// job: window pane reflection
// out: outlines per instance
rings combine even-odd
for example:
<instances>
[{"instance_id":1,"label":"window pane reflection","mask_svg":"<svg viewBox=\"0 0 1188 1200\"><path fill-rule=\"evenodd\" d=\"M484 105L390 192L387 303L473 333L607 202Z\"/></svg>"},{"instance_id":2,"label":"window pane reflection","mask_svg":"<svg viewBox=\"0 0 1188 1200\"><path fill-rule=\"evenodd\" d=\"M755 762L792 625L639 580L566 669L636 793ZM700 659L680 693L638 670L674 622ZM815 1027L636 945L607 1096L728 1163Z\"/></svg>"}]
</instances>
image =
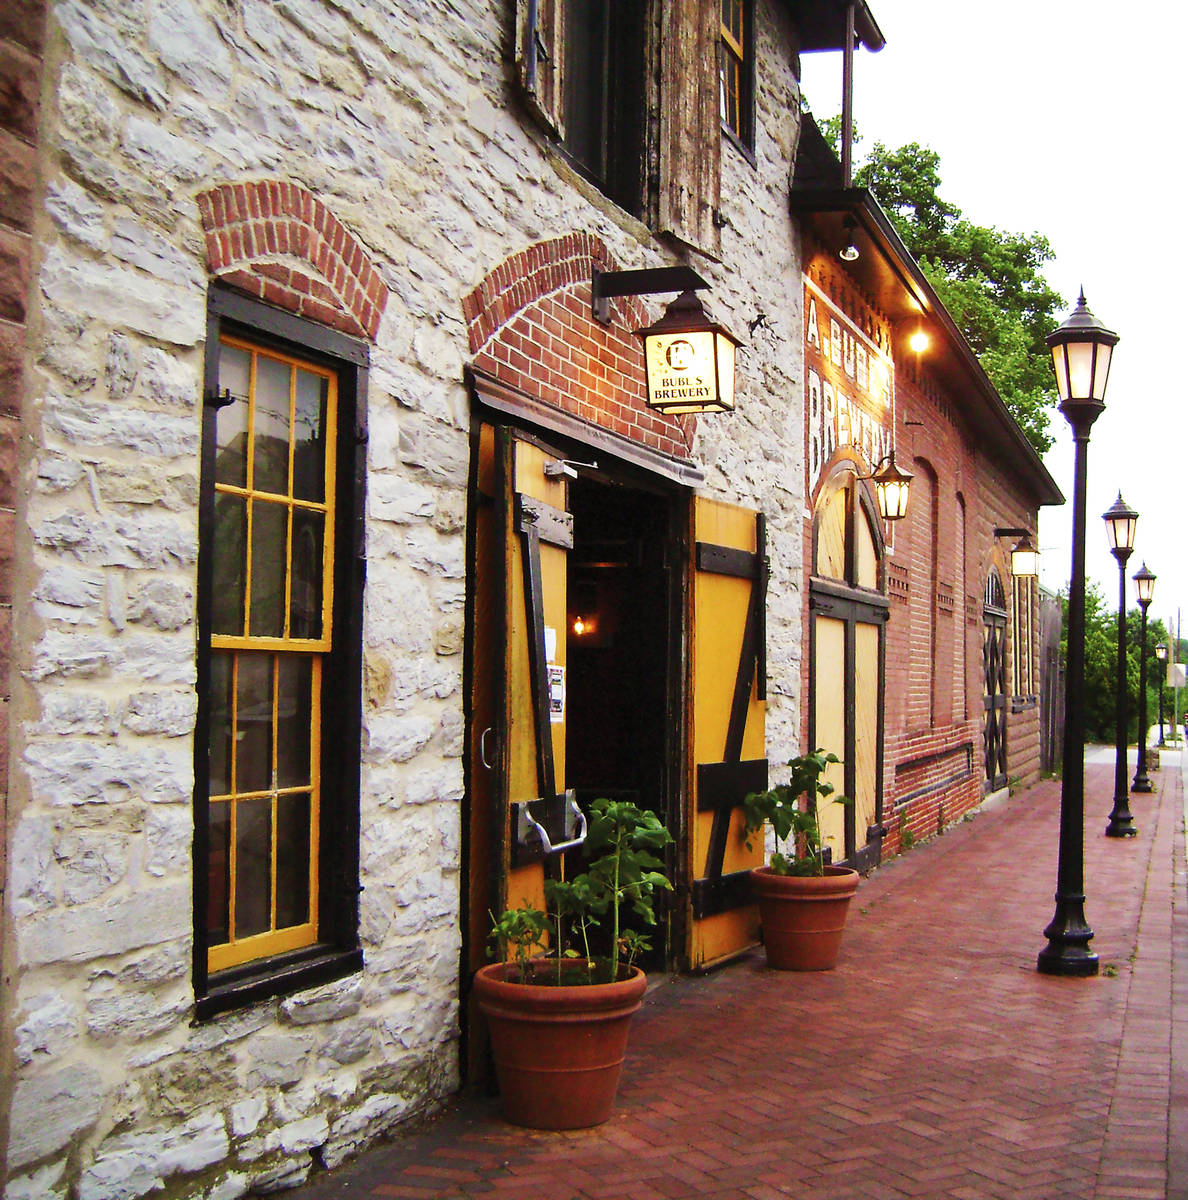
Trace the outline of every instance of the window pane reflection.
<instances>
[{"instance_id":1,"label":"window pane reflection","mask_svg":"<svg viewBox=\"0 0 1188 1200\"><path fill-rule=\"evenodd\" d=\"M276 924L278 928L304 924L310 920L310 798L308 794L279 796L277 804L277 856L276 873L277 911Z\"/></svg>"},{"instance_id":2,"label":"window pane reflection","mask_svg":"<svg viewBox=\"0 0 1188 1200\"><path fill-rule=\"evenodd\" d=\"M281 637L284 632L284 618L287 548L288 508L286 504L257 499L252 502L252 557L250 635Z\"/></svg>"},{"instance_id":3,"label":"window pane reflection","mask_svg":"<svg viewBox=\"0 0 1188 1200\"><path fill-rule=\"evenodd\" d=\"M219 351L218 389L221 394L229 391L233 401L218 408L216 416L216 466L215 477L217 482L241 487L246 485L247 431L250 391L250 353L240 348L222 344Z\"/></svg>"},{"instance_id":4,"label":"window pane reflection","mask_svg":"<svg viewBox=\"0 0 1188 1200\"><path fill-rule=\"evenodd\" d=\"M272 707L273 697L272 674L273 656L265 654L240 654L238 658L237 685L236 791L240 793L263 791L271 787L272 767Z\"/></svg>"},{"instance_id":5,"label":"window pane reflection","mask_svg":"<svg viewBox=\"0 0 1188 1200\"><path fill-rule=\"evenodd\" d=\"M231 771L232 741L232 671L233 655L214 652L211 657L210 706L209 795L216 796L232 792Z\"/></svg>"},{"instance_id":6,"label":"window pane reflection","mask_svg":"<svg viewBox=\"0 0 1188 1200\"><path fill-rule=\"evenodd\" d=\"M230 851L230 803L220 802L209 805L208 826L209 841L207 878L208 884L207 913L206 921L210 944L220 944L229 941Z\"/></svg>"},{"instance_id":7,"label":"window pane reflection","mask_svg":"<svg viewBox=\"0 0 1188 1200\"><path fill-rule=\"evenodd\" d=\"M322 636L322 617L324 568L323 549L324 514L294 507L293 514L293 530L290 623L290 636L297 638L317 638Z\"/></svg>"},{"instance_id":8,"label":"window pane reflection","mask_svg":"<svg viewBox=\"0 0 1188 1200\"><path fill-rule=\"evenodd\" d=\"M216 492L214 506L214 523L212 552L214 577L216 581L212 596L212 629L215 634L238 636L244 634L244 599L247 529L247 504L241 497Z\"/></svg>"},{"instance_id":9,"label":"window pane reflection","mask_svg":"<svg viewBox=\"0 0 1188 1200\"><path fill-rule=\"evenodd\" d=\"M293 370L288 364L257 355L254 421L254 465L253 490L288 495L289 420L290 414L290 383Z\"/></svg>"},{"instance_id":10,"label":"window pane reflection","mask_svg":"<svg viewBox=\"0 0 1188 1200\"><path fill-rule=\"evenodd\" d=\"M306 656L286 656L278 658L277 767L277 788L310 786L310 742L312 731L312 660Z\"/></svg>"},{"instance_id":11,"label":"window pane reflection","mask_svg":"<svg viewBox=\"0 0 1188 1200\"><path fill-rule=\"evenodd\" d=\"M236 801L235 937L239 940L271 929L272 805L270 797Z\"/></svg>"},{"instance_id":12,"label":"window pane reflection","mask_svg":"<svg viewBox=\"0 0 1188 1200\"><path fill-rule=\"evenodd\" d=\"M296 370L293 481L293 494L295 498L319 502L325 499L325 421L329 388L329 379L306 371Z\"/></svg>"}]
</instances>

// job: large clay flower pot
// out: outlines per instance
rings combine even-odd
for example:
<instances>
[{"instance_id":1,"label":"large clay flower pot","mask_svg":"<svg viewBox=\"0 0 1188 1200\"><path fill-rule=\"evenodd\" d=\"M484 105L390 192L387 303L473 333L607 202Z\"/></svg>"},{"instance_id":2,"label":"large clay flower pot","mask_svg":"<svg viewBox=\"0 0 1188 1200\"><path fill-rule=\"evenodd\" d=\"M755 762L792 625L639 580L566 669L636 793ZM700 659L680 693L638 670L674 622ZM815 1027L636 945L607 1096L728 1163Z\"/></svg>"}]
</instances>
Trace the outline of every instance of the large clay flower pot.
<instances>
[{"instance_id":1,"label":"large clay flower pot","mask_svg":"<svg viewBox=\"0 0 1188 1200\"><path fill-rule=\"evenodd\" d=\"M831 969L836 965L850 902L858 887L858 873L850 868L830 866L822 876L784 876L775 874L767 867L753 869L750 873L753 893L758 902L764 942L769 966L781 970L816 971Z\"/></svg>"},{"instance_id":2,"label":"large clay flower pot","mask_svg":"<svg viewBox=\"0 0 1188 1200\"><path fill-rule=\"evenodd\" d=\"M478 970L474 985L479 1007L487 1019L505 1117L512 1123L538 1129L562 1130L584 1128L608 1121L614 1103L632 1015L639 1009L646 986L646 975L634 966L627 977L615 982L564 987L514 982L515 967L508 964L491 964Z\"/></svg>"}]
</instances>

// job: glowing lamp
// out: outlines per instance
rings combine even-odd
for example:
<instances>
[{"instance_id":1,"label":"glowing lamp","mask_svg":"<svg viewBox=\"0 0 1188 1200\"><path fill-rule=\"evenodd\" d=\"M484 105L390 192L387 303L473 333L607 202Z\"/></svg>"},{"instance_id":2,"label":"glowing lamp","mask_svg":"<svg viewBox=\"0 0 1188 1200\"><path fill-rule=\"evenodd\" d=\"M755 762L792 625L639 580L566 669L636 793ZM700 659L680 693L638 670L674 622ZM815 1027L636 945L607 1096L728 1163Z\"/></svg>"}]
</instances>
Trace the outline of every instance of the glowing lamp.
<instances>
[{"instance_id":1,"label":"glowing lamp","mask_svg":"<svg viewBox=\"0 0 1188 1200\"><path fill-rule=\"evenodd\" d=\"M1033 577L1038 575L1038 561L1039 553L1030 536L1025 534L1012 550L1011 561L1011 570L1013 575L1017 577Z\"/></svg>"},{"instance_id":2,"label":"glowing lamp","mask_svg":"<svg viewBox=\"0 0 1188 1200\"><path fill-rule=\"evenodd\" d=\"M1052 353L1061 407L1093 407L1099 411L1103 406L1113 348L1119 340L1118 335L1105 328L1087 307L1082 290L1074 310L1064 323L1045 338Z\"/></svg>"},{"instance_id":3,"label":"glowing lamp","mask_svg":"<svg viewBox=\"0 0 1188 1200\"><path fill-rule=\"evenodd\" d=\"M664 315L652 326L636 331L644 344L648 407L666 414L734 411L735 348L740 342L708 317L694 291L686 290L670 303Z\"/></svg>"},{"instance_id":4,"label":"glowing lamp","mask_svg":"<svg viewBox=\"0 0 1188 1200\"><path fill-rule=\"evenodd\" d=\"M909 489L913 474L897 467L893 449L869 478L874 484L879 511L884 520L891 521L899 520L906 516L909 494Z\"/></svg>"}]
</instances>

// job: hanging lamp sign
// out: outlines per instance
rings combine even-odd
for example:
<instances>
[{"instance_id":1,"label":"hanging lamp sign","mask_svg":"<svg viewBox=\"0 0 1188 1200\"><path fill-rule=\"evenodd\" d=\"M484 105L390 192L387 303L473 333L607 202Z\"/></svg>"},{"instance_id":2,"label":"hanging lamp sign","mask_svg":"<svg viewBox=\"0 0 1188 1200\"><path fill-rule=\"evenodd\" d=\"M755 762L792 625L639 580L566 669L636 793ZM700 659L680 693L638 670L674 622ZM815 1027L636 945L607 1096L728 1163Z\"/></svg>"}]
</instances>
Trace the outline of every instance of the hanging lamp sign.
<instances>
[{"instance_id":1,"label":"hanging lamp sign","mask_svg":"<svg viewBox=\"0 0 1188 1200\"><path fill-rule=\"evenodd\" d=\"M648 406L657 411L670 414L733 411L734 405L735 348L739 341L708 317L694 292L689 289L671 303L663 316L653 325L636 332L644 343Z\"/></svg>"}]
</instances>

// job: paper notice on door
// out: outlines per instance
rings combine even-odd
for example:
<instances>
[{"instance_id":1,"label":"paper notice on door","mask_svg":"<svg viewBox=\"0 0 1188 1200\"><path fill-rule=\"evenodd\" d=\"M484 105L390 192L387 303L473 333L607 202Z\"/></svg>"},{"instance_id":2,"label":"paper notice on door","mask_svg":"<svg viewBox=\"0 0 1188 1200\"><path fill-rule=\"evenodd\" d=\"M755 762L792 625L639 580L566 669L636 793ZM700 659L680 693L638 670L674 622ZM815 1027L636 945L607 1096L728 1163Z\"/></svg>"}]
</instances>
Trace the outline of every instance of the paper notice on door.
<instances>
[{"instance_id":1,"label":"paper notice on door","mask_svg":"<svg viewBox=\"0 0 1188 1200\"><path fill-rule=\"evenodd\" d=\"M545 654L546 662L552 663L556 660L557 640L557 630L553 627L545 626L544 630L545 644Z\"/></svg>"},{"instance_id":2,"label":"paper notice on door","mask_svg":"<svg viewBox=\"0 0 1188 1200\"><path fill-rule=\"evenodd\" d=\"M548 671L550 718L551 723L563 723L565 718L565 667L553 664L548 664Z\"/></svg>"}]
</instances>

